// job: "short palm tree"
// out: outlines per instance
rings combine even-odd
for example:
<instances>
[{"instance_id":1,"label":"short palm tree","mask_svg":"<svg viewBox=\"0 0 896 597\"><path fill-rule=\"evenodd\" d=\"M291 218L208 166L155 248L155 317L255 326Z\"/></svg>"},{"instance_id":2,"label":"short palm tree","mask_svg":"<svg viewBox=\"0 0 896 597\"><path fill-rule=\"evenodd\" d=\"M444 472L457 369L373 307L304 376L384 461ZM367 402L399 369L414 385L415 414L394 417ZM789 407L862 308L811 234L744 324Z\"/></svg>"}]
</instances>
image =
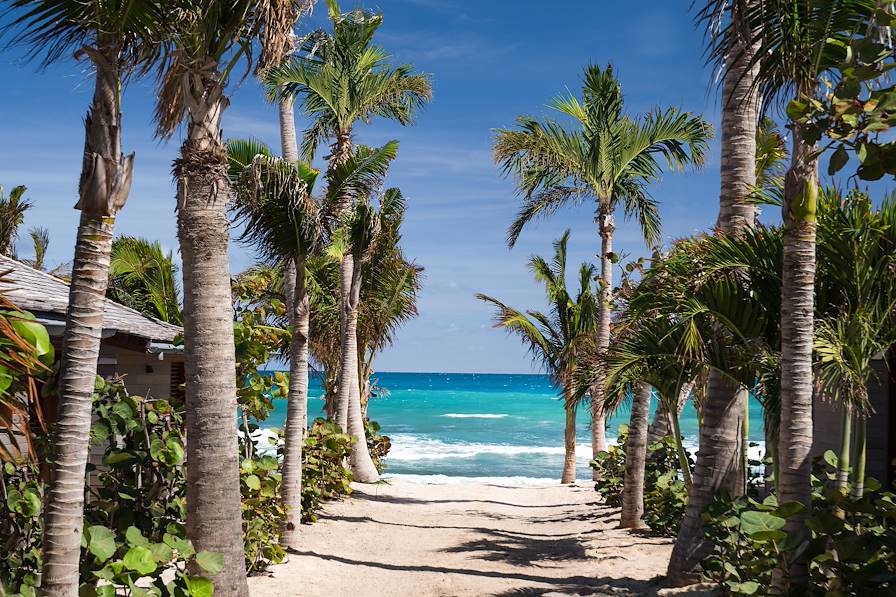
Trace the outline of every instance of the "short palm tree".
<instances>
[{"instance_id":1,"label":"short palm tree","mask_svg":"<svg viewBox=\"0 0 896 597\"><path fill-rule=\"evenodd\" d=\"M534 256L528 263L537 281L544 283L550 309L548 314L536 311L521 312L490 296L477 294L477 298L498 307L494 325L518 336L528 348L534 359L545 369L561 392L566 413L565 440L565 459L561 482L572 483L576 480L576 413L579 401L576 397L576 371L588 355L594 353L594 340L598 315L597 298L591 286L595 271L594 265L585 263L580 266L578 279L579 287L576 296L571 295L567 288L567 249L569 230L554 244L554 255L550 263L542 257Z\"/></svg>"},{"instance_id":2,"label":"short palm tree","mask_svg":"<svg viewBox=\"0 0 896 597\"><path fill-rule=\"evenodd\" d=\"M26 186L17 186L12 188L7 196L4 192L0 185L0 254L13 257L15 253L15 242L17 237L18 229L24 222L25 213L31 208L32 204L24 198Z\"/></svg>"},{"instance_id":3,"label":"short palm tree","mask_svg":"<svg viewBox=\"0 0 896 597\"><path fill-rule=\"evenodd\" d=\"M229 228L227 208L230 197L227 149L222 136L222 117L228 103L226 92L230 76L243 60L251 57L254 42L269 31L293 25L280 17L291 12L299 0L197 0L184 4L173 43L160 78L156 108L157 134L167 139L186 123L186 135L173 169L177 184L178 235L183 263L184 325L186 364L186 392L188 445L187 534L198 549L221 553L226 561L222 571L214 579L216 590L229 595L247 595L240 509L240 492L236 418L237 409L234 342L232 325L230 271L228 258Z\"/></svg>"},{"instance_id":4,"label":"short palm tree","mask_svg":"<svg viewBox=\"0 0 896 597\"><path fill-rule=\"evenodd\" d=\"M120 236L113 241L112 246L109 272L110 278L108 296L118 302L159 320L178 325L182 322L182 314L179 287L177 282L178 268L174 263L172 253L164 251L159 242L131 236Z\"/></svg>"},{"instance_id":5,"label":"short palm tree","mask_svg":"<svg viewBox=\"0 0 896 597\"><path fill-rule=\"evenodd\" d=\"M290 100L299 100L302 111L313 120L303 135L302 154L307 161L313 160L319 144L326 140L332 140L327 177L329 185L337 175L337 168L352 158L353 126L359 121L369 122L375 117L386 117L404 125L410 124L417 109L431 98L431 88L428 76L414 74L410 65L394 67L388 63L388 54L380 47L373 44L373 38L382 23L382 15L358 9L343 14L337 0L327 0L329 15L333 23L332 34L320 31L305 38L296 58L288 63L270 69L266 76L272 95ZM326 207L332 228L349 213L356 199L345 189L343 194L333 198ZM351 262L348 252L341 266L343 280L352 279ZM342 314L350 312L349 296L339 295ZM340 414L348 413L347 394L340 391ZM342 337L341 346L347 346L348 338ZM342 334L348 329L343 318ZM350 360L343 353L342 362ZM337 419L342 426L347 421Z\"/></svg>"},{"instance_id":6,"label":"short palm tree","mask_svg":"<svg viewBox=\"0 0 896 597\"><path fill-rule=\"evenodd\" d=\"M39 270L43 271L46 264L46 256L50 242L49 230L44 227L33 227L28 229L28 234L31 239L34 258L30 260L22 259L23 262Z\"/></svg>"},{"instance_id":7,"label":"short palm tree","mask_svg":"<svg viewBox=\"0 0 896 597\"><path fill-rule=\"evenodd\" d=\"M78 587L78 565L82 527L84 473L87 461L92 402L103 317L103 302L108 280L108 268L115 217L127 200L132 176L134 155L123 155L121 137L121 100L123 85L132 75L147 71L159 56L159 40L171 19L166 3L155 0L89 0L10 0L6 3L14 13L8 27L13 33L12 41L29 46L31 58L40 58L43 66L74 54L92 65L94 76L94 93L85 124L85 148L76 209L81 211L74 256L59 383L59 402L52 481L50 486L45 529L45 552L42 578L43 590L54 595L76 595Z\"/></svg>"},{"instance_id":8,"label":"short palm tree","mask_svg":"<svg viewBox=\"0 0 896 597\"><path fill-rule=\"evenodd\" d=\"M319 172L303 162L292 162L271 156L267 148L247 141L231 140L228 145L234 188L234 205L237 221L245 225L241 240L256 247L265 259L277 263L293 263L295 272L292 291L285 294L291 298L287 305L292 332L289 354L290 370L281 493L286 512L282 527L281 544L288 548L297 549L301 519L302 454L307 414L310 299L306 282L306 261L320 250L322 238L320 203L311 196Z\"/></svg>"},{"instance_id":9,"label":"short palm tree","mask_svg":"<svg viewBox=\"0 0 896 597\"><path fill-rule=\"evenodd\" d=\"M660 220L657 206L648 193L648 185L658 179L662 169L659 160L666 160L673 168L702 164L712 127L702 119L674 108L659 109L639 119L632 119L625 114L621 87L611 68L589 66L585 71L581 100L572 96L555 100L550 107L573 120L576 128L570 129L551 119L540 122L531 117L518 117L518 129L498 131L493 154L506 173L516 177L518 190L526 199L508 234L508 243L513 246L525 226L537 217L550 215L562 206L592 199L596 204L595 216L601 239L599 322L596 341L598 352L605 352L610 342L611 295L613 288L613 239L615 228L614 214L620 208L640 222L645 241L653 247L659 240ZM595 454L605 448L603 409L604 387L600 374L592 390L592 448Z\"/></svg>"}]
</instances>

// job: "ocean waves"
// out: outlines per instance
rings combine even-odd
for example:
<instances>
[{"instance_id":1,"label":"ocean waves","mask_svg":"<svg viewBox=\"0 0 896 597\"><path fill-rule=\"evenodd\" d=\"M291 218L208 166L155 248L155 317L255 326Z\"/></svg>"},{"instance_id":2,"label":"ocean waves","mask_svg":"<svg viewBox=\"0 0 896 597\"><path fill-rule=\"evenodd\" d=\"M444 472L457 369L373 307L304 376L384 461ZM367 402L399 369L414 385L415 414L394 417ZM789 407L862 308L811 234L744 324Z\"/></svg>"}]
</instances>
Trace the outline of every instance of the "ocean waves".
<instances>
[{"instance_id":1,"label":"ocean waves","mask_svg":"<svg viewBox=\"0 0 896 597\"><path fill-rule=\"evenodd\" d=\"M564 446L536 446L501 444L446 442L436 439L410 434L397 434L391 436L392 448L387 457L387 462L403 461L408 462L431 460L468 459L489 455L510 457L532 455L548 455L561 456L565 453ZM591 446L587 444L576 445L576 457L583 459L591 459Z\"/></svg>"}]
</instances>

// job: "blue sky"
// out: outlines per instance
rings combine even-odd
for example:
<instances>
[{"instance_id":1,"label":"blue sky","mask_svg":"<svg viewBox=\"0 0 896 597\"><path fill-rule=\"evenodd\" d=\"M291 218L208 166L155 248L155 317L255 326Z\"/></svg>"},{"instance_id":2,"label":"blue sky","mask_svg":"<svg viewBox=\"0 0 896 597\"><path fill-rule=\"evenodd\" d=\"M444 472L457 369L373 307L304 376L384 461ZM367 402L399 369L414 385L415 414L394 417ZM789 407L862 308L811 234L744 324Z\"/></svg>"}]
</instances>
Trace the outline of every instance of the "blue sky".
<instances>
[{"instance_id":1,"label":"blue sky","mask_svg":"<svg viewBox=\"0 0 896 597\"><path fill-rule=\"evenodd\" d=\"M630 114L640 114L656 106L676 105L718 123L718 95L703 60L701 32L695 29L687 1L649 0L636 4L588 0L557 3L522 0L382 0L362 5L380 9L386 18L377 41L393 54L395 62L409 62L433 77L434 99L411 128L379 121L358 131L358 140L374 145L395 137L402 144L388 184L401 187L410 203L403 239L408 254L426 269L425 288L420 299L421 316L402 330L396 345L381 356L376 366L385 371L530 372L532 363L518 341L491 327L491 311L472 297L476 291L494 295L515 306L541 308L545 299L525 266L531 253L549 254L551 242L567 228L572 229L570 267L597 257L598 243L591 207L572 208L528 228L513 251L505 247L505 232L519 205L511 181L503 179L489 156L495 128L511 126L517 114L548 115L545 105L556 94L578 89L584 66L612 62L621 81ZM0 54L0 115L0 186L28 185L33 207L24 226L45 226L51 231L50 264L71 260L78 215L74 209L83 143L83 120L92 90L90 67L70 60L39 72L14 50ZM135 179L129 202L116 222L119 232L156 239L177 253L171 164L181 140L159 141L152 136L153 83L133 83L124 96L124 147L137 153ZM668 174L651 191L661 205L665 239L684 236L713 225L718 205L718 145L716 140L703 170ZM223 125L228 137L254 136L278 148L277 109L265 101L259 86L250 78L235 88ZM620 224L616 240L618 250L635 258L645 252L636 225ZM234 273L252 264L254 257L250 250L235 244L230 250ZM305 30L320 26L327 13L321 2L312 18L302 23ZM28 239L19 239L19 255L29 257ZM299 128L307 122L297 113Z\"/></svg>"}]
</instances>

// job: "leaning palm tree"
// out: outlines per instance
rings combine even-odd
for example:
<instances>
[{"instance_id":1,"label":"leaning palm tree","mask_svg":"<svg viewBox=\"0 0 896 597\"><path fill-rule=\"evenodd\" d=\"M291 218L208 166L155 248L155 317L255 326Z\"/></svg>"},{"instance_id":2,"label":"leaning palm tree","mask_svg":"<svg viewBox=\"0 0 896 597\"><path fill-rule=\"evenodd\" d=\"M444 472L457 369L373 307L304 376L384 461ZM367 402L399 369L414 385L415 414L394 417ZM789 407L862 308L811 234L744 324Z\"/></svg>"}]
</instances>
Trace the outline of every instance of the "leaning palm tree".
<instances>
[{"instance_id":1,"label":"leaning palm tree","mask_svg":"<svg viewBox=\"0 0 896 597\"><path fill-rule=\"evenodd\" d=\"M369 121L376 117L385 117L406 125L412 123L414 114L432 95L428 76L413 74L411 65L393 67L388 62L389 55L380 47L373 44L373 38L382 23L382 15L358 9L343 14L336 0L327 0L329 15L333 23L332 34L320 31L306 37L296 57L291 62L269 70L265 76L272 95L288 101L299 100L302 111L313 121L303 135L302 153L305 160L313 160L319 144L327 139L333 141L328 159L327 178L331 185L339 167L352 158L353 130L356 121ZM346 190L326 207L332 228L349 213L356 199ZM350 252L342 264L342 280L352 279ZM350 312L349 296L343 294L339 296L343 314ZM347 346L347 326L343 315L341 345ZM348 402L341 402L339 413L347 413ZM341 400L347 400L345 392L340 392ZM348 355L342 354L343 362Z\"/></svg>"},{"instance_id":2,"label":"leaning palm tree","mask_svg":"<svg viewBox=\"0 0 896 597\"><path fill-rule=\"evenodd\" d=\"M305 262L320 249L322 237L321 231L320 204L311 197L318 172L305 163L272 157L266 147L255 148L250 142L230 140L228 144L232 175L236 178L234 188L236 219L245 226L240 240L256 247L265 258L274 262L292 263L295 271L292 291L284 293L291 298L287 304L292 332L289 354L290 370L281 493L286 513L282 526L281 543L288 548L297 548L301 518L302 454L307 414L310 298L305 280Z\"/></svg>"},{"instance_id":3,"label":"leaning palm tree","mask_svg":"<svg viewBox=\"0 0 896 597\"><path fill-rule=\"evenodd\" d=\"M19 226L23 225L25 214L33 205L22 197L27 189L21 185L12 188L7 196L0 185L0 255L15 256L15 243Z\"/></svg>"},{"instance_id":4,"label":"leaning palm tree","mask_svg":"<svg viewBox=\"0 0 896 597\"><path fill-rule=\"evenodd\" d=\"M498 307L494 325L518 336L528 348L534 359L545 369L562 393L566 415L565 436L565 458L561 482L567 484L576 481L576 412L580 401L576 395L576 376L578 367L594 349L594 337L598 317L597 299L590 286L596 270L593 265L585 263L580 266L578 294L572 297L567 288L567 247L569 230L554 245L554 255L550 263L542 257L534 256L528 263L537 281L544 283L551 311L547 314L536 311L521 312L490 296L477 294L477 298Z\"/></svg>"},{"instance_id":5,"label":"leaning palm tree","mask_svg":"<svg viewBox=\"0 0 896 597\"><path fill-rule=\"evenodd\" d=\"M703 119L674 108L660 109L635 120L625 115L621 87L609 65L605 70L590 65L585 71L582 100L571 96L555 100L550 107L573 119L576 128L570 130L555 120L540 121L526 116L518 118L518 129L498 131L494 149L495 158L505 172L517 178L517 188L526 201L508 232L508 244L513 247L525 226L537 217L549 215L565 205L591 199L597 204L595 216L601 238L600 299L600 322L597 333L597 350L605 353L610 341L611 297L613 289L613 238L615 230L614 214L621 206L627 216L637 216L647 245L655 246L659 239L660 220L656 204L648 193L648 185L658 179L662 170L659 160L666 159L671 167L702 164L711 128ZM600 374L591 391L592 426L592 448L595 454L605 449L603 409L604 387Z\"/></svg>"},{"instance_id":6,"label":"leaning palm tree","mask_svg":"<svg viewBox=\"0 0 896 597\"><path fill-rule=\"evenodd\" d=\"M81 213L76 239L59 383L59 402L52 481L50 486L45 529L45 551L42 579L43 591L56 595L73 595L77 593L83 506L83 490L96 368L103 320L103 306L115 216L127 201L132 175L134 155L123 155L121 137L121 98L123 85L132 75L147 71L159 54L159 37L173 17L164 3L157 0L70 1L66 0L11 0L6 3L15 15L9 25L13 41L30 47L30 58L39 58L44 66L73 54L92 65L94 76L94 95L85 123L85 145L77 206Z\"/></svg>"},{"instance_id":7,"label":"leaning palm tree","mask_svg":"<svg viewBox=\"0 0 896 597\"><path fill-rule=\"evenodd\" d=\"M811 502L811 466L813 375L812 364L816 227L818 188L817 178L818 134L793 120L791 162L784 179L782 215L784 223L784 263L782 287L781 336L781 418L778 480L781 500L800 502L806 507L804 511L788 519L786 530L794 535L803 533ZM867 29L878 6L877 0L773 0L751 3L744 10L744 27L756 49L749 62L758 68L754 86L767 107L783 100L812 101L820 91L823 75L838 64L851 37ZM788 581L798 587L806 582L808 572L804 557L785 565L774 575L775 592L783 592ZM715 40L710 49L711 55L722 61L731 29L730 24ZM706 7L710 11L726 0L711 0Z\"/></svg>"},{"instance_id":8,"label":"leaning palm tree","mask_svg":"<svg viewBox=\"0 0 896 597\"><path fill-rule=\"evenodd\" d=\"M187 534L198 548L224 554L225 566L214 580L217 590L230 595L247 595L241 523L236 414L236 393L234 341L231 319L231 291L228 255L229 231L227 208L230 197L227 151L222 135L222 117L228 103L226 91L230 77L244 59L250 58L255 40L271 26L270 15L288 13L295 0L197 0L184 4L171 51L160 78L156 115L158 136L169 138L186 122L186 135L173 169L177 184L178 235L183 263L184 325L186 364L186 391L188 443ZM271 7L288 7L280 11Z\"/></svg>"}]
</instances>

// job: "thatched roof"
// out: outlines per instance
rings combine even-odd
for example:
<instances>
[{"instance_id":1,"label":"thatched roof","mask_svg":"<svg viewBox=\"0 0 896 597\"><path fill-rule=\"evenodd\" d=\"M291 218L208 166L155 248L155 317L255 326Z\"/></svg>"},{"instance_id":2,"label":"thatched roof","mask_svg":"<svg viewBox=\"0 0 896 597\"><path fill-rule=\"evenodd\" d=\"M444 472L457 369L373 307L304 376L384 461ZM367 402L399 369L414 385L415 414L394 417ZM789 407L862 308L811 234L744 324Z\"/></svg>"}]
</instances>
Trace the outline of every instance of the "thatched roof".
<instances>
[{"instance_id":1,"label":"thatched roof","mask_svg":"<svg viewBox=\"0 0 896 597\"><path fill-rule=\"evenodd\" d=\"M0 292L22 309L30 312L40 318L50 316L55 320L64 319L67 309L69 297L69 285L60 279L0 254ZM184 331L181 327L166 323L149 317L113 301L105 299L103 332L119 333L158 342L171 342Z\"/></svg>"}]
</instances>

